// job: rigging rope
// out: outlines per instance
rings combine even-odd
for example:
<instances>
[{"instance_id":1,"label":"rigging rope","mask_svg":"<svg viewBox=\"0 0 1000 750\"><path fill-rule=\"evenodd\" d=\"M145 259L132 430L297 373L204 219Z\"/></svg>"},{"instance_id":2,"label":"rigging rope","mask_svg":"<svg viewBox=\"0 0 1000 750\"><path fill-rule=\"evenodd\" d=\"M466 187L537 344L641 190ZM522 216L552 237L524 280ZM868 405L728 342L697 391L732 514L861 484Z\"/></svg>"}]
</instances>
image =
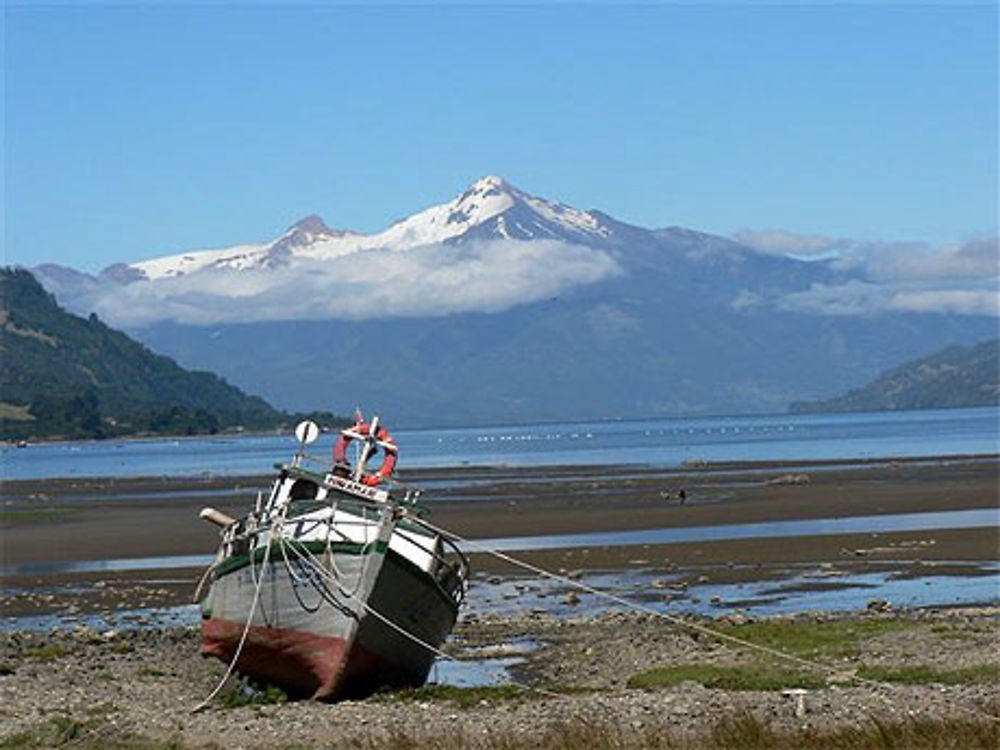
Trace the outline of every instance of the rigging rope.
<instances>
[{"instance_id":1,"label":"rigging rope","mask_svg":"<svg viewBox=\"0 0 1000 750\"><path fill-rule=\"evenodd\" d=\"M372 607L362 599L352 594L348 597L353 599L368 613L414 643L439 657L449 661L460 662L458 658L443 651L393 621ZM312 555L307 553L307 556L300 556L308 565L312 566L319 575L335 583L335 577L318 563ZM511 682L514 686L539 693L551 697L564 697L563 695L537 687Z\"/></svg>"},{"instance_id":2,"label":"rigging rope","mask_svg":"<svg viewBox=\"0 0 1000 750\"><path fill-rule=\"evenodd\" d=\"M255 582L254 596L251 605L242 633L233 657L225 673L216 686L204 700L192 709L192 713L196 713L204 709L218 694L232 673L241 654L251 627L259 600L263 582L265 578L265 568L268 562L276 528L283 533L288 504L286 503L280 510L277 519L273 519L268 531L268 537L262 561L260 576ZM254 550L249 550L249 557L251 577L254 577L253 564ZM281 539L278 544L282 544Z\"/></svg>"},{"instance_id":3,"label":"rigging rope","mask_svg":"<svg viewBox=\"0 0 1000 750\"><path fill-rule=\"evenodd\" d=\"M549 571L453 533L422 519L427 527L452 540L513 565L616 603L628 608L662 619L676 626L690 629L724 641L766 654L773 657L831 675L838 675L839 671L828 665L793 655L775 648L752 642L695 622L690 621L596 588ZM964 713L987 718L995 722L1000 722L1000 717L977 709L967 707L953 702L944 697L933 695L932 699ZM895 685L854 675L849 678L852 682L879 690L895 690Z\"/></svg>"},{"instance_id":4,"label":"rigging rope","mask_svg":"<svg viewBox=\"0 0 1000 750\"><path fill-rule=\"evenodd\" d=\"M525 570L634 610L662 619L675 626L684 628L803 667L835 676L839 671L829 665L731 635L721 631L624 598L550 571L461 536L421 518L407 514L422 525L441 536ZM342 594L355 601L369 614L421 647L441 658L452 661L459 660L415 635L379 612L357 595L357 591L344 592L336 575L319 564L311 552L297 550L294 545L287 545L296 557L312 567L317 574L337 586ZM215 697L232 671L243 647L257 603L264 577L262 564L261 576L257 583L251 611L233 659L218 686L194 711L201 710ZM931 699L964 713L1000 722L1000 717L955 703L935 694ZM854 675L849 678L854 683L872 688L881 697L890 700L882 691L894 691L895 685ZM271 524L263 563L267 563L276 525L283 527L287 505L282 508L280 524ZM543 689L514 682L515 686L552 697L565 697L560 694ZM289 563L284 537L278 540L288 573L297 578ZM365 560L361 571L366 570L369 561ZM334 519L332 514L328 522L332 527Z\"/></svg>"}]
</instances>

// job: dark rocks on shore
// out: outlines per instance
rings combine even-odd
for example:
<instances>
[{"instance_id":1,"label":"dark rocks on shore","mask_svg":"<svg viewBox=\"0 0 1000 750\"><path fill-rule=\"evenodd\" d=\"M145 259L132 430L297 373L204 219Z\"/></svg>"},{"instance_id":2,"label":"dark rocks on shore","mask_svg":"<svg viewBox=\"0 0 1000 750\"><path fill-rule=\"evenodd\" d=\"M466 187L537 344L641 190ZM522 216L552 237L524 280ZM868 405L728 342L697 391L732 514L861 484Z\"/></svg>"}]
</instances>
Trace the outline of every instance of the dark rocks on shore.
<instances>
[{"instance_id":1,"label":"dark rocks on shore","mask_svg":"<svg viewBox=\"0 0 1000 750\"><path fill-rule=\"evenodd\" d=\"M479 736L484 723L505 736L532 737L569 717L601 715L618 726L700 731L731 710L735 700L774 724L795 727L804 720L816 727L848 725L869 714L889 716L954 716L969 708L985 707L998 700L997 681L971 681L943 688L939 685L900 685L890 689L891 695L862 684L810 691L805 717L797 715L797 704L779 691L736 693L691 682L650 692L628 687L631 676L658 666L758 664L757 658L651 615L609 611L598 616L557 618L545 612L463 618L448 649L460 658L499 653L496 645L530 638L537 645L513 671L524 691L485 693L466 704L456 702L463 692L428 693L416 703L405 696L385 696L330 706L304 702L226 709L217 701L207 713L190 713L215 685L225 667L198 657L198 632L193 627L138 630L71 628L50 633L6 632L0 678L0 742L45 721L54 706L85 725L99 715L106 727L138 737L181 741L196 748L211 743L257 747L348 745L361 736L369 738L365 747L383 747L374 740L395 731L399 737L431 737L434 733ZM844 624L847 630L872 618L889 618L876 637L857 640L858 654L837 668L920 663L944 671L994 664L1000 608L847 615L819 614L765 621L787 625ZM752 626L748 618L715 621L693 618L689 621L714 628ZM546 693L533 692L531 685L545 685ZM556 699L551 691L568 693Z\"/></svg>"}]
</instances>

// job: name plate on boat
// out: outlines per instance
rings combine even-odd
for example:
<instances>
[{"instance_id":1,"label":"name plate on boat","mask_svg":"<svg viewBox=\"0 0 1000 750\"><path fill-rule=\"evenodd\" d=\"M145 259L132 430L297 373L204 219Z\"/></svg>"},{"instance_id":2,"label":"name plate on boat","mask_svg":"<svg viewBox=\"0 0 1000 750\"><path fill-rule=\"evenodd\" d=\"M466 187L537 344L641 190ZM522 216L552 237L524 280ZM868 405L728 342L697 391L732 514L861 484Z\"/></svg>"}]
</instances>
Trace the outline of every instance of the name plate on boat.
<instances>
[{"instance_id":1,"label":"name plate on boat","mask_svg":"<svg viewBox=\"0 0 1000 750\"><path fill-rule=\"evenodd\" d=\"M351 479L337 476L330 474L326 474L324 481L327 487L341 490L370 499L374 501L384 501L388 499L388 492L384 490L357 482Z\"/></svg>"}]
</instances>

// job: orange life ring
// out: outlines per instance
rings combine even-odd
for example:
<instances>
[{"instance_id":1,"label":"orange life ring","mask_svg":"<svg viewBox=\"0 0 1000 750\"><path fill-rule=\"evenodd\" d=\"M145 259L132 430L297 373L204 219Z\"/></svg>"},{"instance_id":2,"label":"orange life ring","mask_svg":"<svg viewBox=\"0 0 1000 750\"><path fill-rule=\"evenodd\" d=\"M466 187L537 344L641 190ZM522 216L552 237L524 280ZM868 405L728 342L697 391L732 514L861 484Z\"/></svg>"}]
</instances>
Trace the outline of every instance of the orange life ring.
<instances>
[{"instance_id":1,"label":"orange life ring","mask_svg":"<svg viewBox=\"0 0 1000 750\"><path fill-rule=\"evenodd\" d=\"M361 478L361 482L369 486L376 486L382 481L391 477L398 459L398 452L389 431L380 424L375 435L376 440L383 444L384 454L382 463L376 471ZM364 421L354 424L349 430L342 431L333 449L333 460L335 465L349 465L346 455L348 446L353 439L349 432L353 432L366 437L370 436L370 425Z\"/></svg>"}]
</instances>

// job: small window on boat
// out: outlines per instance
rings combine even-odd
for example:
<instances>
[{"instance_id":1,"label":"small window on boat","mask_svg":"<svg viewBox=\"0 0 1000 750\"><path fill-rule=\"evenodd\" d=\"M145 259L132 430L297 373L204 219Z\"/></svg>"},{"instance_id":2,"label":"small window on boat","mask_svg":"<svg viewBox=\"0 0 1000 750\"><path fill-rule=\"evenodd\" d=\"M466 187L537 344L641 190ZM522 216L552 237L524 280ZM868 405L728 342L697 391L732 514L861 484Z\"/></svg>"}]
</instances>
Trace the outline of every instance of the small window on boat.
<instances>
[{"instance_id":1,"label":"small window on boat","mask_svg":"<svg viewBox=\"0 0 1000 750\"><path fill-rule=\"evenodd\" d=\"M315 499L318 491L318 484L308 479L296 479L289 492L289 501L309 499Z\"/></svg>"}]
</instances>

